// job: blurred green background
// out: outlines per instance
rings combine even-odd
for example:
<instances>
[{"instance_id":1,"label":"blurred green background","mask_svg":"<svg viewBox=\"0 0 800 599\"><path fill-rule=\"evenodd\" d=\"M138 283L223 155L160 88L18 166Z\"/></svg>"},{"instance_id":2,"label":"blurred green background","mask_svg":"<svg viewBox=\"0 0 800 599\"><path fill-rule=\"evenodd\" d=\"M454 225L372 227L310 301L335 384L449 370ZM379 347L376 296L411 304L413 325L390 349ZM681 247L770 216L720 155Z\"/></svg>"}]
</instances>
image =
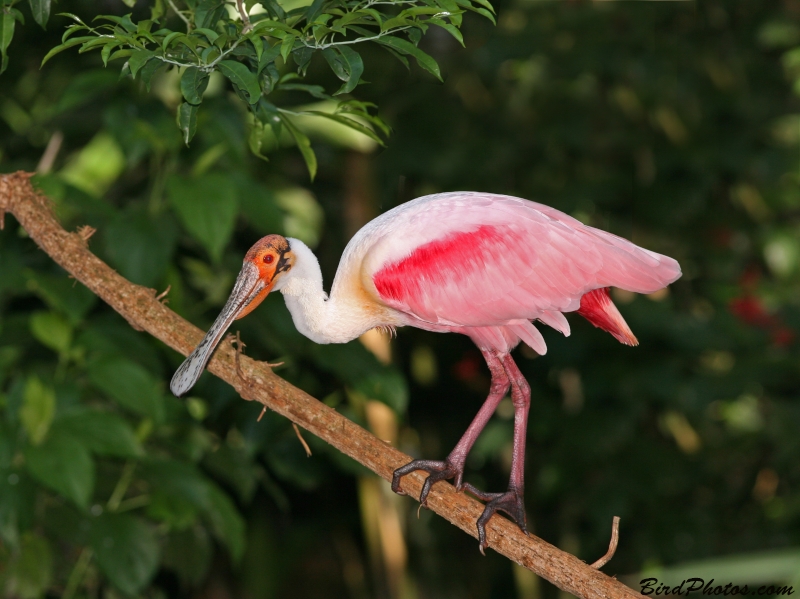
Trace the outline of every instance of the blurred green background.
<instances>
[{"instance_id":1,"label":"blurred green background","mask_svg":"<svg viewBox=\"0 0 800 599\"><path fill-rule=\"evenodd\" d=\"M550 351L540 358L522 348L514 355L532 387L526 478L529 526L537 535L591 563L607 550L612 515L622 516L620 547L605 571L618 576L675 568L673 584L691 575L749 584L800 583L800 135L800 2L758 0L686 2L544 2L500 0L497 26L475 15L464 17L465 50L443 30L431 30L420 45L441 64L444 84L413 65L409 71L379 48L363 47L366 84L354 90L394 128L385 149L344 130L304 123L320 165L313 184L298 149L273 138L264 163L249 152L243 104L221 80L211 80L191 148L184 148L173 114L181 96L174 71L155 78L150 93L93 54L67 50L39 69L40 60L59 40L67 19L53 16L45 33L31 22L16 31L0 86L0 172L33 171L66 227L95 226L90 248L131 281L168 293L169 308L207 328L224 302L247 248L265 233L283 233L303 239L316 249L329 286L346 240L371 217L411 198L438 191L477 190L532 198L679 260L685 275L667 291L645 297L616 292L613 297L641 344L630 349L576 317L570 339L541 326ZM556 597L558 590L492 552L481 558L476 541L427 511L415 517L417 502L393 496L385 483L306 433L314 455L307 459L288 421L239 399L229 387L207 373L185 401L170 397L166 383L183 358L129 325L53 264L7 214L0 242L0 591L7 597L276 597L423 598ZM277 373L416 457L443 458L463 432L488 391L488 371L468 338L403 329L392 341L375 334L343 346L318 346L297 334L279 296L237 324L252 358L285 362ZM510 461L512 410L505 402L469 457L467 480L488 491L505 489ZM130 11L117 1L62 0L55 9L90 17ZM321 57L313 58L308 78L333 90L339 84Z\"/></svg>"}]
</instances>

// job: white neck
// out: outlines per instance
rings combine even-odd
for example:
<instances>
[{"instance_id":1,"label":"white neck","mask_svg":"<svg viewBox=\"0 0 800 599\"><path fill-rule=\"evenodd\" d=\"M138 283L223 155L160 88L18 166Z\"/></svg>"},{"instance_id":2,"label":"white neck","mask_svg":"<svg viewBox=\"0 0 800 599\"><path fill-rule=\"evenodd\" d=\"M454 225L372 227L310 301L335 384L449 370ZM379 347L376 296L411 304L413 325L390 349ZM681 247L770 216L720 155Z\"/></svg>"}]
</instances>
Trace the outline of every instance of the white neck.
<instances>
[{"instance_id":1,"label":"white neck","mask_svg":"<svg viewBox=\"0 0 800 599\"><path fill-rule=\"evenodd\" d=\"M368 311L364 311L353 298L329 296L324 291L321 271L317 258L305 244L297 239L287 238L295 258L294 266L277 281L275 288L282 293L297 330L305 336L317 343L344 343L357 337L366 331L384 323L373 321Z\"/></svg>"}]
</instances>

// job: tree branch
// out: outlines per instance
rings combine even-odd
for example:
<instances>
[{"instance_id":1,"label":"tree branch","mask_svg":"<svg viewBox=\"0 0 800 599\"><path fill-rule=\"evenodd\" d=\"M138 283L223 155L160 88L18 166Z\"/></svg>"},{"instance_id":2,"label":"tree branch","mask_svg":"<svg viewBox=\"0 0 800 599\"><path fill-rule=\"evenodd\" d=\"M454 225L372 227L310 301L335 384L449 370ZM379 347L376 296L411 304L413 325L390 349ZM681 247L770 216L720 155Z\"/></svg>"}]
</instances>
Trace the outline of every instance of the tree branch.
<instances>
[{"instance_id":1,"label":"tree branch","mask_svg":"<svg viewBox=\"0 0 800 599\"><path fill-rule=\"evenodd\" d=\"M182 354L187 355L202 338L203 332L170 310L157 299L155 291L130 283L89 251L87 240L79 234L66 232L53 216L50 202L32 187L29 173L19 173L0 176L0 227L4 212L11 213L32 238L52 259L124 317L135 329L147 332ZM257 401L321 438L388 481L395 469L409 462L411 458L377 438L332 409L275 375L266 364L241 355L238 361L244 378L237 373L236 352L231 343L222 343L209 363L208 370L233 386L244 399ZM526 536L509 520L494 515L486 527L489 547L551 582L562 590L585 599L642 599L642 595L535 536ZM476 522L483 510L483 505L443 481L433 487L427 502L429 508L472 536L477 537ZM402 489L410 495L418 498L424 479L420 472L403 477Z\"/></svg>"}]
</instances>

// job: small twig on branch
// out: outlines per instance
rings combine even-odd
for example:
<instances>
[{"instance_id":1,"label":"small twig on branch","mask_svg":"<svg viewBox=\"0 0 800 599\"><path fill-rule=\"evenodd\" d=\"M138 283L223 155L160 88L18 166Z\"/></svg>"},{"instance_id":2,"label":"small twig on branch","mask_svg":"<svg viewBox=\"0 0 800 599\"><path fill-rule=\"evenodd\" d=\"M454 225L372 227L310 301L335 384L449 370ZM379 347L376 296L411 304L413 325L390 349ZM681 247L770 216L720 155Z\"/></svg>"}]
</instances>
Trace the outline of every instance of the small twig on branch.
<instances>
[{"instance_id":1,"label":"small twig on branch","mask_svg":"<svg viewBox=\"0 0 800 599\"><path fill-rule=\"evenodd\" d=\"M291 423L297 436L306 453L307 457L311 457L312 453L310 448L305 440L302 436L299 428L296 423Z\"/></svg>"},{"instance_id":2,"label":"small twig on branch","mask_svg":"<svg viewBox=\"0 0 800 599\"><path fill-rule=\"evenodd\" d=\"M619 538L619 527L620 517L614 515L612 522L612 532L608 550L605 555L590 565L591 568L599 569L609 562L613 557L617 549Z\"/></svg>"},{"instance_id":3,"label":"small twig on branch","mask_svg":"<svg viewBox=\"0 0 800 599\"><path fill-rule=\"evenodd\" d=\"M159 301L163 300L171 290L171 284L168 284L168 287L161 293L156 296L155 299ZM168 300L163 302L163 303L167 303Z\"/></svg>"},{"instance_id":4,"label":"small twig on branch","mask_svg":"<svg viewBox=\"0 0 800 599\"><path fill-rule=\"evenodd\" d=\"M114 309L134 327L147 332L181 354L188 355L204 336L202 331L176 314L155 298L153 291L129 282L93 254L78 234L65 231L53 216L49 201L30 186L30 174L20 172L12 175L0 175L0 212L11 212L33 241L56 262ZM240 378L236 366L236 350L229 344L221 344L207 366L209 371L234 387L245 399L258 401L319 437L388 481L392 479L393 471L409 462L410 457L380 440L339 413L274 374L266 364L240 355L240 367L247 379ZM489 547L551 582L560 589L583 599L643 599L639 593L561 550L536 537L523 534L515 524L505 518L493 516L486 526ZM437 482L428 496L427 507L477 539L476 521L483 511L484 505L444 482ZM419 472L403 477L402 488L407 494L418 498L425 479Z\"/></svg>"},{"instance_id":5,"label":"small twig on branch","mask_svg":"<svg viewBox=\"0 0 800 599\"><path fill-rule=\"evenodd\" d=\"M235 339L231 342L236 344L236 357L235 362L237 374L244 379L245 377L241 369L240 360L240 356L244 354L244 348L247 345L242 342L239 329L238 331L237 329Z\"/></svg>"},{"instance_id":6,"label":"small twig on branch","mask_svg":"<svg viewBox=\"0 0 800 599\"><path fill-rule=\"evenodd\" d=\"M83 239L84 243L88 244L88 240L93 236L96 231L96 229L88 225L83 225L77 229L78 235Z\"/></svg>"},{"instance_id":7,"label":"small twig on branch","mask_svg":"<svg viewBox=\"0 0 800 599\"><path fill-rule=\"evenodd\" d=\"M187 28L187 33L191 31L192 27L191 23L177 7L172 0L168 0L168 3L175 13L185 24Z\"/></svg>"},{"instance_id":8,"label":"small twig on branch","mask_svg":"<svg viewBox=\"0 0 800 599\"><path fill-rule=\"evenodd\" d=\"M242 34L245 35L250 32L253 28L246 10L244 6L242 0L236 0L238 10L242 19L243 25Z\"/></svg>"},{"instance_id":9,"label":"small twig on branch","mask_svg":"<svg viewBox=\"0 0 800 599\"><path fill-rule=\"evenodd\" d=\"M53 165L62 145L64 137L61 131L57 129L51 136L43 154L36 168L36 172L39 174L48 174L52 169Z\"/></svg>"}]
</instances>

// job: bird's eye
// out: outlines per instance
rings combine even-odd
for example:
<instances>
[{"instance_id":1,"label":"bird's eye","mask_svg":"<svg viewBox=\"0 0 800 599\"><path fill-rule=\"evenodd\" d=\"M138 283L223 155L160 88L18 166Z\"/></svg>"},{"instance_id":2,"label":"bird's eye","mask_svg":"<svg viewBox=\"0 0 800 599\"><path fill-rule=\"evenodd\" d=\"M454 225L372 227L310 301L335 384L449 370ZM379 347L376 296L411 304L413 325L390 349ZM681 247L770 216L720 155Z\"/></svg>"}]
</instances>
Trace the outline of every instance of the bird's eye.
<instances>
[{"instance_id":1,"label":"bird's eye","mask_svg":"<svg viewBox=\"0 0 800 599\"><path fill-rule=\"evenodd\" d=\"M263 262L267 264L272 264L274 261L274 256L270 254L264 255Z\"/></svg>"}]
</instances>

